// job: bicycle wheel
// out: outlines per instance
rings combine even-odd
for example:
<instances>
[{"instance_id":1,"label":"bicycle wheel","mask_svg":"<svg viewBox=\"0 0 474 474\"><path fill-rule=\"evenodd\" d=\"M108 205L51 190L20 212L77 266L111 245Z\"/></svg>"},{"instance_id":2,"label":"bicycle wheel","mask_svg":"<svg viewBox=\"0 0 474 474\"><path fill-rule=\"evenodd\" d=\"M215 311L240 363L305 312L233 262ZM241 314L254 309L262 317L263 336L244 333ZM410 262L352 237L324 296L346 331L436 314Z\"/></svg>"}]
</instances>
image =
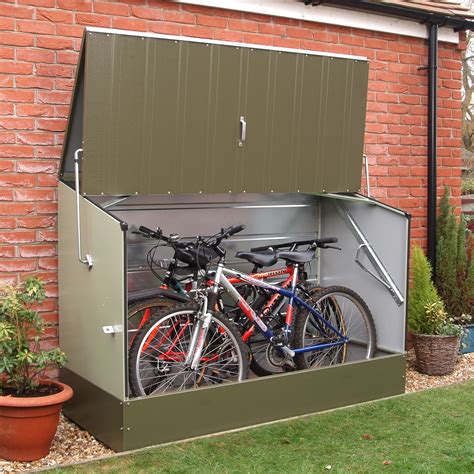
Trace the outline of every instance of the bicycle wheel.
<instances>
[{"instance_id":1,"label":"bicycle wheel","mask_svg":"<svg viewBox=\"0 0 474 474\"><path fill-rule=\"evenodd\" d=\"M197 318L198 310L195 305L190 304L175 307L161 312L147 322L138 332L130 348L129 365L130 388L134 396L144 396L171 392L240 381L248 377L248 355L247 350L233 324L220 314L213 313L198 367L194 371L184 364Z\"/></svg>"},{"instance_id":2,"label":"bicycle wheel","mask_svg":"<svg viewBox=\"0 0 474 474\"><path fill-rule=\"evenodd\" d=\"M130 346L134 339L138 330L151 318L155 316L160 311L168 308L176 302L163 298L148 298L146 299L139 300L129 305L128 310L127 324L128 332L128 346Z\"/></svg>"},{"instance_id":3,"label":"bicycle wheel","mask_svg":"<svg viewBox=\"0 0 474 474\"><path fill-rule=\"evenodd\" d=\"M328 347L309 352L302 353L295 355L295 363L299 369L327 366L348 361L354 361L368 359L373 356L376 345L376 334L373 319L369 309L363 299L354 291L344 287L334 286L314 291L309 290L310 298L306 302L313 308L340 333L349 339L347 343ZM337 333L306 309L302 308L296 318L294 341L295 348L302 348L322 344L338 342L340 338Z\"/></svg>"}]
</instances>

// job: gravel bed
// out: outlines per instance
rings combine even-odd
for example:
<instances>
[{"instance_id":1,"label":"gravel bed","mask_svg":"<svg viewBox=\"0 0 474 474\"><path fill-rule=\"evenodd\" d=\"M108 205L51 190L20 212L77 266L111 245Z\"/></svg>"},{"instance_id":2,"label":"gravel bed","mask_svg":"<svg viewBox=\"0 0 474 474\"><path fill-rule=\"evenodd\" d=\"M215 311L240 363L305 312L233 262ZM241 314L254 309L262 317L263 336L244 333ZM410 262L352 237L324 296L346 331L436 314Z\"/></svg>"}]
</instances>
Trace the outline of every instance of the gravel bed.
<instances>
[{"instance_id":1,"label":"gravel bed","mask_svg":"<svg viewBox=\"0 0 474 474\"><path fill-rule=\"evenodd\" d=\"M61 416L60 423L49 455L42 460L26 463L4 461L0 459L0 474L5 473L31 471L48 468L54 468L62 464L91 460L98 457L113 455L114 452L95 439L93 436L65 418ZM414 351L409 351L407 355L406 392L413 392L457 383L474 378L474 353L466 354L458 358L455 370L451 375L443 376L430 376L417 373L414 367Z\"/></svg>"},{"instance_id":2,"label":"gravel bed","mask_svg":"<svg viewBox=\"0 0 474 474\"><path fill-rule=\"evenodd\" d=\"M91 460L100 456L115 454L114 452L95 439L91 434L83 430L63 416L61 415L57 433L53 441L52 447L49 455L40 460L29 462L10 462L0 459L0 473L7 473L31 471L48 468L54 468L62 464Z\"/></svg>"},{"instance_id":3,"label":"gravel bed","mask_svg":"<svg viewBox=\"0 0 474 474\"><path fill-rule=\"evenodd\" d=\"M452 374L444 376L432 376L421 374L415 370L415 361L414 350L408 352L407 357L406 384L406 392L414 392L430 388L439 387L457 383L474 378L474 353L465 354L458 357L454 372Z\"/></svg>"}]
</instances>

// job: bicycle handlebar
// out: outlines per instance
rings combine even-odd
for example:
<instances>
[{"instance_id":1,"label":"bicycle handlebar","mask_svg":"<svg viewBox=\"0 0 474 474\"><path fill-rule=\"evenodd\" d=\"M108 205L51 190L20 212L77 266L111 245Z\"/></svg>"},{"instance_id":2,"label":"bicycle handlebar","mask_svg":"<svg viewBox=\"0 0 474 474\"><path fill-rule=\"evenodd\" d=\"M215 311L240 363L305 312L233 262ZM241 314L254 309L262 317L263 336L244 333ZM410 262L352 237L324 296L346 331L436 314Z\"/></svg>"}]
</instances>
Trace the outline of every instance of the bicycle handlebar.
<instances>
[{"instance_id":1,"label":"bicycle handlebar","mask_svg":"<svg viewBox=\"0 0 474 474\"><path fill-rule=\"evenodd\" d=\"M154 238L165 242L174 245L192 245L192 242L184 243L173 242L171 238L164 235L159 227L156 232L144 226L139 226L138 231L134 231L133 233L139 234L149 238ZM214 242L209 242L207 245L211 247L218 246L221 242L223 240L245 229L247 227L242 224L238 225L234 225L227 228L221 229L221 232L215 235L215 239ZM199 245L205 245L202 241Z\"/></svg>"},{"instance_id":2,"label":"bicycle handlebar","mask_svg":"<svg viewBox=\"0 0 474 474\"><path fill-rule=\"evenodd\" d=\"M257 247L251 249L251 252L257 252L267 250L271 248L275 250L287 247L291 247L295 249L302 245L309 245L313 244L317 247L324 248L327 244L336 243L339 241L336 237L328 237L326 238L305 240L303 241L296 241L283 243L274 245L270 244L265 246Z\"/></svg>"}]
</instances>

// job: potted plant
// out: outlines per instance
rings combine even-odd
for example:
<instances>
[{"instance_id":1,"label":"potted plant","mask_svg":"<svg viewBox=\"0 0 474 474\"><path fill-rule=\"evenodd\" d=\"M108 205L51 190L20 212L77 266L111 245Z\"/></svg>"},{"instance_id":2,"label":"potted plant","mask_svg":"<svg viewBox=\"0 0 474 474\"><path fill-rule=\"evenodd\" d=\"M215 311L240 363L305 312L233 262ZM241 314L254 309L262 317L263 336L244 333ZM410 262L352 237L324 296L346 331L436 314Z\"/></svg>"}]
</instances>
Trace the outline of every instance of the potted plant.
<instances>
[{"instance_id":1,"label":"potted plant","mask_svg":"<svg viewBox=\"0 0 474 474\"><path fill-rule=\"evenodd\" d=\"M453 319L446 310L444 304L431 280L432 268L420 247L414 247L412 259L413 286L409 296L408 326L413 335L413 341L416 358L416 367L419 372L430 375L447 375L453 371L460 346L460 340L463 333L463 325Z\"/></svg>"},{"instance_id":2,"label":"potted plant","mask_svg":"<svg viewBox=\"0 0 474 474\"><path fill-rule=\"evenodd\" d=\"M56 432L62 404L72 397L72 388L55 381L42 378L46 369L52 366L62 366L66 361L66 355L58 348L44 351L41 347L41 336L44 332L43 320L35 309L35 305L39 304L45 299L45 290L41 281L34 277L29 277L20 287L7 286L0 289L0 458L19 461L30 461L44 457L49 453L52 440Z\"/></svg>"}]
</instances>

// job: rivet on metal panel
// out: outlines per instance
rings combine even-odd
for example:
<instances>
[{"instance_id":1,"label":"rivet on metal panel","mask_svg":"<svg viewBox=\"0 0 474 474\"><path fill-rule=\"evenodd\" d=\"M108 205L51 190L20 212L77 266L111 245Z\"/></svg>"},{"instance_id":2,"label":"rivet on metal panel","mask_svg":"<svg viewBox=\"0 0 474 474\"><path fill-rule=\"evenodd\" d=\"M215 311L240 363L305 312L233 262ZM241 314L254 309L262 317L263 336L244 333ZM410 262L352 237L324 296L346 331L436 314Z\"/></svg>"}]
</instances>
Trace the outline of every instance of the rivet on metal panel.
<instances>
[{"instance_id":1,"label":"rivet on metal panel","mask_svg":"<svg viewBox=\"0 0 474 474\"><path fill-rule=\"evenodd\" d=\"M272 193L275 191L272 189L271 192Z\"/></svg>"},{"instance_id":2,"label":"rivet on metal panel","mask_svg":"<svg viewBox=\"0 0 474 474\"><path fill-rule=\"evenodd\" d=\"M335 58L331 57L329 58L332 60Z\"/></svg>"},{"instance_id":3,"label":"rivet on metal panel","mask_svg":"<svg viewBox=\"0 0 474 474\"><path fill-rule=\"evenodd\" d=\"M231 193L233 191L229 190L228 193Z\"/></svg>"},{"instance_id":4,"label":"rivet on metal panel","mask_svg":"<svg viewBox=\"0 0 474 474\"><path fill-rule=\"evenodd\" d=\"M130 406L130 402L127 402L126 405L129 406Z\"/></svg>"},{"instance_id":5,"label":"rivet on metal panel","mask_svg":"<svg viewBox=\"0 0 474 474\"><path fill-rule=\"evenodd\" d=\"M168 194L171 194L171 191L168 191Z\"/></svg>"},{"instance_id":6,"label":"rivet on metal panel","mask_svg":"<svg viewBox=\"0 0 474 474\"><path fill-rule=\"evenodd\" d=\"M278 54L282 54L281 50L280 52L279 50Z\"/></svg>"},{"instance_id":7,"label":"rivet on metal panel","mask_svg":"<svg viewBox=\"0 0 474 474\"><path fill-rule=\"evenodd\" d=\"M101 195L104 195L104 192L101 192Z\"/></svg>"},{"instance_id":8,"label":"rivet on metal panel","mask_svg":"<svg viewBox=\"0 0 474 474\"><path fill-rule=\"evenodd\" d=\"M136 190L135 195L138 195L138 191L137 192Z\"/></svg>"},{"instance_id":9,"label":"rivet on metal panel","mask_svg":"<svg viewBox=\"0 0 474 474\"><path fill-rule=\"evenodd\" d=\"M207 48L209 45L210 44L206 44Z\"/></svg>"},{"instance_id":10,"label":"rivet on metal panel","mask_svg":"<svg viewBox=\"0 0 474 474\"><path fill-rule=\"evenodd\" d=\"M199 194L202 194L202 191L200 189Z\"/></svg>"},{"instance_id":11,"label":"rivet on metal panel","mask_svg":"<svg viewBox=\"0 0 474 474\"><path fill-rule=\"evenodd\" d=\"M236 46L236 50L239 50L241 48L237 47Z\"/></svg>"},{"instance_id":12,"label":"rivet on metal panel","mask_svg":"<svg viewBox=\"0 0 474 474\"><path fill-rule=\"evenodd\" d=\"M326 192L326 190L324 189L321 191Z\"/></svg>"},{"instance_id":13,"label":"rivet on metal panel","mask_svg":"<svg viewBox=\"0 0 474 474\"><path fill-rule=\"evenodd\" d=\"M108 37L110 37L110 34L105 35Z\"/></svg>"},{"instance_id":14,"label":"rivet on metal panel","mask_svg":"<svg viewBox=\"0 0 474 474\"><path fill-rule=\"evenodd\" d=\"M243 193L246 193L246 190L243 190Z\"/></svg>"},{"instance_id":15,"label":"rivet on metal panel","mask_svg":"<svg viewBox=\"0 0 474 474\"><path fill-rule=\"evenodd\" d=\"M120 431L123 431L125 429L122 427L120 427Z\"/></svg>"},{"instance_id":16,"label":"rivet on metal panel","mask_svg":"<svg viewBox=\"0 0 474 474\"><path fill-rule=\"evenodd\" d=\"M142 37L140 38L143 40L146 38Z\"/></svg>"},{"instance_id":17,"label":"rivet on metal panel","mask_svg":"<svg viewBox=\"0 0 474 474\"><path fill-rule=\"evenodd\" d=\"M130 431L130 427L126 427L128 428L125 430Z\"/></svg>"},{"instance_id":18,"label":"rivet on metal panel","mask_svg":"<svg viewBox=\"0 0 474 474\"><path fill-rule=\"evenodd\" d=\"M298 188L297 192L299 193L300 191Z\"/></svg>"},{"instance_id":19,"label":"rivet on metal panel","mask_svg":"<svg viewBox=\"0 0 474 474\"><path fill-rule=\"evenodd\" d=\"M176 44L179 42L176 40L173 42Z\"/></svg>"},{"instance_id":20,"label":"rivet on metal panel","mask_svg":"<svg viewBox=\"0 0 474 474\"><path fill-rule=\"evenodd\" d=\"M120 404L121 407L123 404L123 402L118 403Z\"/></svg>"}]
</instances>

